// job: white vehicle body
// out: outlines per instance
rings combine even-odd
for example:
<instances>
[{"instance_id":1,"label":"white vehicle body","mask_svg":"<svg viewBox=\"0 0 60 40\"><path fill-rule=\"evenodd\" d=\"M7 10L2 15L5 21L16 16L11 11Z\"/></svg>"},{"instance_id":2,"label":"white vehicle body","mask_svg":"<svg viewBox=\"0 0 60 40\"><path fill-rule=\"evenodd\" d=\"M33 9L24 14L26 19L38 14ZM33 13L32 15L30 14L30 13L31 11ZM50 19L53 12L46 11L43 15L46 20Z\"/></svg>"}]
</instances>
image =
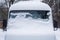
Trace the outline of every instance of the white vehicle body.
<instances>
[{"instance_id":1,"label":"white vehicle body","mask_svg":"<svg viewBox=\"0 0 60 40\"><path fill-rule=\"evenodd\" d=\"M7 32L6 32L6 40L57 40L55 39L55 35L53 30L53 22L52 22L52 12L51 12L51 8L46 4L38 1L21 1L15 4L14 4L10 7L9 12L10 12L9 19L8 19ZM43 15L46 12L47 14L46 15ZM38 15L38 16L35 16L35 15ZM42 17L41 15L43 15ZM27 18L26 15L27 15ZM13 16L14 15L14 16ZM40 15L40 16L39 15Z\"/></svg>"}]
</instances>

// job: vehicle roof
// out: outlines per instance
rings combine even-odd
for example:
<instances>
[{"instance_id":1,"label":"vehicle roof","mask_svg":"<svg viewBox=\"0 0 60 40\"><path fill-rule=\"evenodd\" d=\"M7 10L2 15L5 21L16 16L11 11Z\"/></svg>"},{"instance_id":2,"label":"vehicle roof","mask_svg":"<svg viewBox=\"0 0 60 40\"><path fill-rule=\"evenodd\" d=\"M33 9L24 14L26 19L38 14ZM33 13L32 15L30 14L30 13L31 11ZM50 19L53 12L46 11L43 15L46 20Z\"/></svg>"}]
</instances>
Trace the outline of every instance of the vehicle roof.
<instances>
[{"instance_id":1,"label":"vehicle roof","mask_svg":"<svg viewBox=\"0 0 60 40\"><path fill-rule=\"evenodd\" d=\"M49 5L46 4L39 1L21 1L12 5L11 6L9 10L51 10L51 7L50 9Z\"/></svg>"}]
</instances>

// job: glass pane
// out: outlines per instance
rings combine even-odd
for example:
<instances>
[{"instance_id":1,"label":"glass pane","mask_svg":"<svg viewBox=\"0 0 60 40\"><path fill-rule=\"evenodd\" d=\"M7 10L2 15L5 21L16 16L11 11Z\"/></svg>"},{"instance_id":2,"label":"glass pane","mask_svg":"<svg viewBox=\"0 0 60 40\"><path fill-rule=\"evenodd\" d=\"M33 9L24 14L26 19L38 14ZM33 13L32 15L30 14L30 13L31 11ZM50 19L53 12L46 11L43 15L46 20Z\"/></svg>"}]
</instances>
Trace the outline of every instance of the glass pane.
<instances>
[{"instance_id":1,"label":"glass pane","mask_svg":"<svg viewBox=\"0 0 60 40\"><path fill-rule=\"evenodd\" d=\"M10 13L9 17L12 18L16 18L19 14L19 18L23 17L26 18L39 19L49 19L49 17L48 12L50 11L46 11L34 10L13 10L15 11L10 11Z\"/></svg>"}]
</instances>

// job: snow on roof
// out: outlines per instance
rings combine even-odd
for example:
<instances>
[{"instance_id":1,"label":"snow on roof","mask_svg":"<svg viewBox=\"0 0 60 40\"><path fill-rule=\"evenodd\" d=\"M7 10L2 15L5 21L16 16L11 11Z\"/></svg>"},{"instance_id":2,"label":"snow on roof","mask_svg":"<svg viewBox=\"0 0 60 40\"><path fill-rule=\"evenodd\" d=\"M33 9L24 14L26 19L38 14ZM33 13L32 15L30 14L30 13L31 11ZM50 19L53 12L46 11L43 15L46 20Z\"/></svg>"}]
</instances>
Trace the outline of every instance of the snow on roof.
<instances>
[{"instance_id":1,"label":"snow on roof","mask_svg":"<svg viewBox=\"0 0 60 40\"><path fill-rule=\"evenodd\" d=\"M10 10L51 10L51 7L50 9L49 5L46 4L38 1L21 1L17 3L16 3L12 5L11 4Z\"/></svg>"},{"instance_id":2,"label":"snow on roof","mask_svg":"<svg viewBox=\"0 0 60 40\"><path fill-rule=\"evenodd\" d=\"M44 1L42 0L29 0L32 1Z\"/></svg>"}]
</instances>

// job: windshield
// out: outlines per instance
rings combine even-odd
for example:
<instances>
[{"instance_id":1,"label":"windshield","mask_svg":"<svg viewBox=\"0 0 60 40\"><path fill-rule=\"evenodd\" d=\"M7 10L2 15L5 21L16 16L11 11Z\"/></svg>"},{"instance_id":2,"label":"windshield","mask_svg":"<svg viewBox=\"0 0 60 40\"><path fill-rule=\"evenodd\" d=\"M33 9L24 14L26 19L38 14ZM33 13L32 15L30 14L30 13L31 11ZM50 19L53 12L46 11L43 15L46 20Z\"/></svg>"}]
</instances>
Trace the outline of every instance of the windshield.
<instances>
[{"instance_id":1,"label":"windshield","mask_svg":"<svg viewBox=\"0 0 60 40\"><path fill-rule=\"evenodd\" d=\"M13 18L14 20L18 15L20 19L21 18L27 18L38 19L36 20L41 19L46 20L47 19L48 21L49 17L48 12L50 11L46 11L34 10L12 10L11 12L10 10L9 18Z\"/></svg>"}]
</instances>

